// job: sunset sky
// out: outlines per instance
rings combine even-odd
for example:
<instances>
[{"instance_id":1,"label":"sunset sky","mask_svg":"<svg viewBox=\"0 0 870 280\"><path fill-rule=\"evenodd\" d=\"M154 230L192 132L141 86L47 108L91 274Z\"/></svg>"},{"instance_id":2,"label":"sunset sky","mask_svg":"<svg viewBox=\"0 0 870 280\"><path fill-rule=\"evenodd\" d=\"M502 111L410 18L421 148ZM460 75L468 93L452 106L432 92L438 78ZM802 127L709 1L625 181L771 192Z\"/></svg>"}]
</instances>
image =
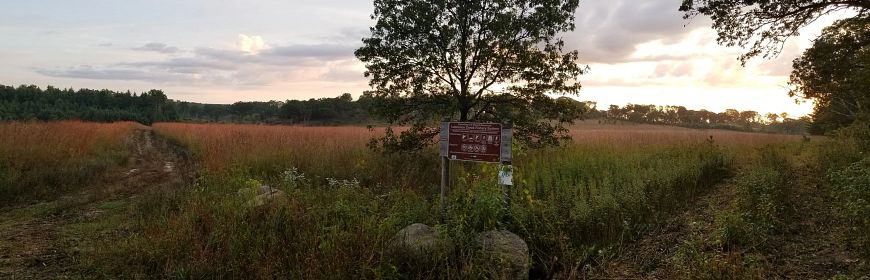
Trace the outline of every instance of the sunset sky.
<instances>
[{"instance_id":1,"label":"sunset sky","mask_svg":"<svg viewBox=\"0 0 870 280\"><path fill-rule=\"evenodd\" d=\"M163 89L171 99L215 103L333 97L347 91L355 96L368 89L363 65L352 55L371 25L372 2L365 0L281 1L277 0L200 0L180 1L158 0L67 0L59 1L32 0L28 1L3 1L0 8L0 85L32 84L46 86L142 91L154 88ZM787 82L792 62L821 30L837 17L828 17L805 29L801 37L790 40L779 57L771 61L755 60L742 68L736 59L742 50L718 46L708 19L701 18L685 21L677 10L681 0L584 0L576 13L576 31L563 35L569 49L578 49L581 54L580 63L589 65L592 71L580 78L584 87L577 99L597 101L600 107L630 103L686 106L692 109L723 110L727 108L765 112L787 112L794 117L811 112L812 104L797 105L787 94Z\"/></svg>"}]
</instances>

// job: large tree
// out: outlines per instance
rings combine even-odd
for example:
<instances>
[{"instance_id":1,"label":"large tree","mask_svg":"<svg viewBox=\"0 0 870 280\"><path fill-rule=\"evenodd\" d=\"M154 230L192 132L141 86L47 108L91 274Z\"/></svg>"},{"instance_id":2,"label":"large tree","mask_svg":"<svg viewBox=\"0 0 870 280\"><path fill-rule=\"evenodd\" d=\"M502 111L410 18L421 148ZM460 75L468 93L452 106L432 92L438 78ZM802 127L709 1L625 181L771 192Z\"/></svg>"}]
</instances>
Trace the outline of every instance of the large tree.
<instances>
[{"instance_id":1,"label":"large tree","mask_svg":"<svg viewBox=\"0 0 870 280\"><path fill-rule=\"evenodd\" d=\"M747 52L740 56L741 62L745 63L748 59L760 55L765 58L772 58L779 54L786 40L791 37L799 35L800 29L815 21L820 17L836 11L853 10L860 16L870 13L870 0L684 0L679 10L685 12L684 18L690 18L700 14L708 16L713 20L712 26L718 33L718 43L727 46L736 46L747 48Z\"/></svg>"},{"instance_id":2,"label":"large tree","mask_svg":"<svg viewBox=\"0 0 870 280\"><path fill-rule=\"evenodd\" d=\"M803 55L794 61L791 77L792 90L789 95L815 100L814 117L815 121L810 132L822 133L846 126L857 120L868 120L870 116L870 16L842 19L824 30L821 36L815 40L813 46L805 51Z\"/></svg>"},{"instance_id":3,"label":"large tree","mask_svg":"<svg viewBox=\"0 0 870 280\"><path fill-rule=\"evenodd\" d=\"M412 149L431 144L438 131L435 122L444 117L460 121L483 121L498 122L510 119L514 124L516 138L532 146L557 144L568 136L565 124L577 118L577 105L569 100L550 98L552 94L577 94L581 87L577 78L586 68L577 64L578 52L563 50L564 44L559 35L574 28L574 14L579 0L375 0L373 18L377 23L370 28L371 36L363 39L364 45L354 53L367 67L366 74L373 89L366 94L376 100L374 112L384 117L392 124L411 127L397 135L390 133L378 143L389 148Z\"/></svg>"}]
</instances>

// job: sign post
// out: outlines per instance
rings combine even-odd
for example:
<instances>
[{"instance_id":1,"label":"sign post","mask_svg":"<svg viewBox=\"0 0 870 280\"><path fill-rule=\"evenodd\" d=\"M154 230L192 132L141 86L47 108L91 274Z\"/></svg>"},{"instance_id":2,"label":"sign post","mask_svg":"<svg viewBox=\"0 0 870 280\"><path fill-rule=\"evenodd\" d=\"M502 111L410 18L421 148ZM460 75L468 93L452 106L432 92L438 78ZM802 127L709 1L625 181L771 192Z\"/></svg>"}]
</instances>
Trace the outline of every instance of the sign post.
<instances>
[{"instance_id":1,"label":"sign post","mask_svg":"<svg viewBox=\"0 0 870 280\"><path fill-rule=\"evenodd\" d=\"M445 217L446 207L446 203L445 199L446 195L446 190L449 186L449 164L450 164L448 156L449 143L449 118L445 118L441 123L440 140L439 144L440 144L441 172L441 179L439 201L441 220L443 222Z\"/></svg>"},{"instance_id":2,"label":"sign post","mask_svg":"<svg viewBox=\"0 0 870 280\"><path fill-rule=\"evenodd\" d=\"M512 158L512 123L508 122L504 124L504 125L501 131L501 140L500 155L501 165L499 169L499 183L502 187L503 195L503 207L506 214L510 207L510 191L513 184L513 168L511 164Z\"/></svg>"},{"instance_id":3,"label":"sign post","mask_svg":"<svg viewBox=\"0 0 870 280\"><path fill-rule=\"evenodd\" d=\"M442 222L445 216L446 206L446 192L449 187L449 160L471 161L489 163L500 163L498 182L502 186L503 196L503 207L507 210L510 205L510 188L513 184L512 179L511 152L512 126L509 122L504 125L496 123L451 122L446 118L441 122L440 141L440 153L442 169L441 186L439 198Z\"/></svg>"}]
</instances>

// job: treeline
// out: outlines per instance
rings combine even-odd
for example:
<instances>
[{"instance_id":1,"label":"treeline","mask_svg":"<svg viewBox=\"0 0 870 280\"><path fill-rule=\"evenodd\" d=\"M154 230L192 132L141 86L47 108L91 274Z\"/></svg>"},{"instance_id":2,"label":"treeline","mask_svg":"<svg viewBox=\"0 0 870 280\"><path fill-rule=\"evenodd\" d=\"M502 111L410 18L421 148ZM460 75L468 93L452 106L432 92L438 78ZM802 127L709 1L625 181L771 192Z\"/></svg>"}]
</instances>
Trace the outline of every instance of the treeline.
<instances>
[{"instance_id":1,"label":"treeline","mask_svg":"<svg viewBox=\"0 0 870 280\"><path fill-rule=\"evenodd\" d=\"M204 122L263 123L276 124L360 124L372 121L367 109L370 98L363 96L356 102L349 93L345 93L337 97L302 100L272 101L264 102L237 102L229 105L217 104L204 104L188 102L174 102L174 107L179 116L178 121Z\"/></svg>"},{"instance_id":2,"label":"treeline","mask_svg":"<svg viewBox=\"0 0 870 280\"><path fill-rule=\"evenodd\" d=\"M49 86L45 90L33 85L15 87L0 85L0 120L55 120L76 119L96 122L135 121L145 124L169 121L289 124L352 124L372 122L367 108L371 101L370 97L364 96L355 102L350 94L346 93L334 98L259 102L238 102L231 104L207 104L170 100L160 89L139 93L84 89L60 89Z\"/></svg>"},{"instance_id":3,"label":"treeline","mask_svg":"<svg viewBox=\"0 0 870 280\"><path fill-rule=\"evenodd\" d=\"M376 101L371 95L363 95L356 101L347 93L334 98L257 102L238 102L231 104L207 104L170 100L160 89L139 93L84 89L60 89L50 86L43 90L34 85L14 87L0 85L0 120L52 120L75 119L98 122L135 121L145 124L164 121L246 123L327 125L336 124L368 124L379 121L369 114L369 110ZM605 110L599 110L595 101L575 101L578 113L587 119L600 119L606 122L619 120L640 123L662 124L698 128L709 128L799 134L805 133L810 122L809 118L793 119L786 114L763 114L753 111L739 111L732 109L717 113L705 110L689 110L682 106L665 106L630 104L621 107L612 105Z\"/></svg>"},{"instance_id":4,"label":"treeline","mask_svg":"<svg viewBox=\"0 0 870 280\"><path fill-rule=\"evenodd\" d=\"M76 119L99 122L126 121L135 121L146 124L161 121L168 121L177 120L177 116L165 94L159 90L152 90L138 94L129 92L117 92L106 90L74 89L60 89L50 86L43 90L33 85L15 87L0 85L0 120L55 120Z\"/></svg>"},{"instance_id":5,"label":"treeline","mask_svg":"<svg viewBox=\"0 0 870 280\"><path fill-rule=\"evenodd\" d=\"M633 104L622 106L611 105L605 110L598 110L595 102L585 101L583 106L587 108L584 117L589 118L596 118L613 121L618 120L640 123L663 124L695 128L716 129L728 129L732 130L800 134L806 133L811 120L806 117L795 119L789 118L787 113L770 113L762 114L755 111L739 111L735 109L728 109L723 112L713 112L705 110L690 110L682 106L664 106Z\"/></svg>"}]
</instances>

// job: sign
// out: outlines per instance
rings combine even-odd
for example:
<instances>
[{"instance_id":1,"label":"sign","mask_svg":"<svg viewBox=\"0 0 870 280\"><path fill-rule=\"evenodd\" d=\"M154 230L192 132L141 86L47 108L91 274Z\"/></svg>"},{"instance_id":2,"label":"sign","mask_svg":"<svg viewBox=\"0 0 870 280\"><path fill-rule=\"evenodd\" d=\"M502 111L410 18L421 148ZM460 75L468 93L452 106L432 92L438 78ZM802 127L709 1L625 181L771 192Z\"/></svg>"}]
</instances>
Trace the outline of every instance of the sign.
<instances>
[{"instance_id":1,"label":"sign","mask_svg":"<svg viewBox=\"0 0 870 280\"><path fill-rule=\"evenodd\" d=\"M502 150L502 125L495 123L450 122L447 125L447 157L451 160L475 161L484 162L499 162Z\"/></svg>"},{"instance_id":2,"label":"sign","mask_svg":"<svg viewBox=\"0 0 870 280\"><path fill-rule=\"evenodd\" d=\"M503 208L506 210L510 209L510 190L513 184L513 168L511 164L512 156L512 143L513 133L512 124L508 121L504 127L500 124L494 123L450 122L447 117L441 124L440 137L441 177L440 195L441 221L445 221L446 203L445 199L447 190L450 184L450 160L455 160L485 162L501 162L498 174L498 181L503 191Z\"/></svg>"},{"instance_id":3,"label":"sign","mask_svg":"<svg viewBox=\"0 0 870 280\"><path fill-rule=\"evenodd\" d=\"M511 165L504 165L499 169L498 176L498 180L500 185L512 186L513 184L513 166Z\"/></svg>"}]
</instances>

